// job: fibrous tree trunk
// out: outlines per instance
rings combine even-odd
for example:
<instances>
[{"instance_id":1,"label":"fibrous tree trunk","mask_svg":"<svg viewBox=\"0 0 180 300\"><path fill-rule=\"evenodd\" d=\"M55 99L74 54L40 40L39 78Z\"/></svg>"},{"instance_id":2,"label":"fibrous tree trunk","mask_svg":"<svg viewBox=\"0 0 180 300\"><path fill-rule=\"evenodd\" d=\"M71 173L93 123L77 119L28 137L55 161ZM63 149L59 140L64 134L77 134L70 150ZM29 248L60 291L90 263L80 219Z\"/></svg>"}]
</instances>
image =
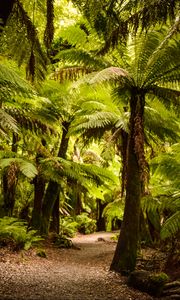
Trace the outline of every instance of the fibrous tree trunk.
<instances>
[{"instance_id":1,"label":"fibrous tree trunk","mask_svg":"<svg viewBox=\"0 0 180 300\"><path fill-rule=\"evenodd\" d=\"M133 271L136 265L137 252L139 239L139 229L140 207L140 203L143 178L144 158L144 144L143 123L144 101L144 95L138 95L135 90L131 98L131 103L130 130L128 142L127 157L126 191L125 206L123 221L119 238L116 250L113 259L110 269L118 272L125 273L123 274Z\"/></svg>"}]
</instances>

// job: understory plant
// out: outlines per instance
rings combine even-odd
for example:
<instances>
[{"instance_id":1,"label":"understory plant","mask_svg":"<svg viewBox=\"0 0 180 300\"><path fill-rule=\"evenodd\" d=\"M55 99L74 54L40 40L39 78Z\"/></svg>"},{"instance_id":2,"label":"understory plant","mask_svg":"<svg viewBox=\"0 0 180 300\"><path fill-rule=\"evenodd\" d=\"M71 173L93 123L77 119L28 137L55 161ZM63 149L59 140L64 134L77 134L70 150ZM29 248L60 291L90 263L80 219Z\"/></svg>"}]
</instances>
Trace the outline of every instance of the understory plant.
<instances>
[{"instance_id":1,"label":"understory plant","mask_svg":"<svg viewBox=\"0 0 180 300\"><path fill-rule=\"evenodd\" d=\"M3 217L5 218L0 218L0 247L9 245L13 250L18 250L22 249L27 250L31 248L33 246L37 245L43 239L39 236L38 236L36 231L29 229L28 231L28 226L26 222L22 220L16 219L18 218L8 217Z\"/></svg>"}]
</instances>

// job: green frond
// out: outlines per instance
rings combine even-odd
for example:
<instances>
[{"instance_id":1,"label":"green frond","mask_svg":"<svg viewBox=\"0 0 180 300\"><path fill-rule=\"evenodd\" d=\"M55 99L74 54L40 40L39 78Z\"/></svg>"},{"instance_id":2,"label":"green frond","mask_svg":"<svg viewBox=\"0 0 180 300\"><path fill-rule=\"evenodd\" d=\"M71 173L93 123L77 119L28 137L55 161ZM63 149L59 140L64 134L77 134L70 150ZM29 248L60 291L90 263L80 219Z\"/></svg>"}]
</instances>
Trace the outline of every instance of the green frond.
<instances>
[{"instance_id":1,"label":"green frond","mask_svg":"<svg viewBox=\"0 0 180 300\"><path fill-rule=\"evenodd\" d=\"M164 46L163 48L156 47L153 52L151 56L149 56L149 60L147 63L145 76L144 85L145 87L150 85L157 84L163 84L163 82L170 82L174 83L178 82L179 74L180 74L179 70L180 64L179 62L180 58L180 42L172 39L170 39ZM153 36L156 41L159 36L159 38L161 42L165 38L165 34L161 31L157 33L152 32L147 35L153 39ZM170 76L170 80L168 79Z\"/></svg>"},{"instance_id":2,"label":"green frond","mask_svg":"<svg viewBox=\"0 0 180 300\"><path fill-rule=\"evenodd\" d=\"M162 200L157 197L153 197L152 195L148 195L143 197L142 196L141 204L142 210L148 212L148 213L150 212L155 213L155 212L160 210L162 205Z\"/></svg>"},{"instance_id":3,"label":"green frond","mask_svg":"<svg viewBox=\"0 0 180 300\"><path fill-rule=\"evenodd\" d=\"M82 49L73 49L72 47L72 49L60 51L55 57L55 59L59 59L59 60L68 64L79 66L83 66L92 70L98 70L96 69L107 67L107 64L102 58L98 57L95 55L96 53L86 51Z\"/></svg>"},{"instance_id":4,"label":"green frond","mask_svg":"<svg viewBox=\"0 0 180 300\"><path fill-rule=\"evenodd\" d=\"M112 224L114 219L118 219L121 220L123 219L124 209L124 203L123 205L122 200L116 200L112 202L107 204L103 211L103 217L105 217L107 222L107 231L111 231L112 229Z\"/></svg>"},{"instance_id":5,"label":"green frond","mask_svg":"<svg viewBox=\"0 0 180 300\"><path fill-rule=\"evenodd\" d=\"M168 141L173 143L178 141L179 139L179 135L180 129L178 120L173 111L169 110L167 110L163 104L161 102L154 99L152 102L150 98L150 101L147 101L149 105L150 106L145 106L145 122L146 134L146 138L150 144L152 140L155 141L155 140L160 141L164 141L164 142Z\"/></svg>"},{"instance_id":6,"label":"green frond","mask_svg":"<svg viewBox=\"0 0 180 300\"><path fill-rule=\"evenodd\" d=\"M163 225L161 231L161 237L163 240L167 238L173 238L180 230L180 211L177 211L169 218L167 220Z\"/></svg>"},{"instance_id":7,"label":"green frond","mask_svg":"<svg viewBox=\"0 0 180 300\"><path fill-rule=\"evenodd\" d=\"M64 176L71 179L76 180L82 185L86 187L90 184L93 183L97 185L101 185L105 184L106 185L115 184L117 183L117 179L115 175L110 171L108 170L94 165L82 164L74 162L60 158L52 158L48 159L45 159L41 160L42 168L43 166L44 173L47 177L52 178L52 176L54 181L61 182L62 180L62 176Z\"/></svg>"},{"instance_id":8,"label":"green frond","mask_svg":"<svg viewBox=\"0 0 180 300\"><path fill-rule=\"evenodd\" d=\"M94 112L94 113L90 115L80 116L72 122L68 132L68 136L72 135L73 134L83 133L84 131L85 135L86 135L89 130L92 134L92 130L99 131L98 135L100 133L100 129L102 129L102 132L112 127L112 120L114 120L114 116L112 113L106 112ZM93 135L94 137L96 136L94 135Z\"/></svg>"},{"instance_id":9,"label":"green frond","mask_svg":"<svg viewBox=\"0 0 180 300\"><path fill-rule=\"evenodd\" d=\"M92 72L93 70L86 67L78 67L74 66L72 67L68 67L60 68L50 75L50 79L58 81L59 83L63 83L68 80L69 81L75 81L81 77L87 74Z\"/></svg>"},{"instance_id":10,"label":"green frond","mask_svg":"<svg viewBox=\"0 0 180 300\"><path fill-rule=\"evenodd\" d=\"M123 78L125 83L125 81L127 82L131 81L130 76L126 70L118 67L110 67L98 72L97 72L94 76L90 81L89 83L91 84L100 83L108 81L123 81Z\"/></svg>"},{"instance_id":11,"label":"green frond","mask_svg":"<svg viewBox=\"0 0 180 300\"><path fill-rule=\"evenodd\" d=\"M0 109L0 135L7 138L9 137L7 135L8 131L12 131L17 133L18 132L18 128L16 120L10 115L7 113L2 109Z\"/></svg>"},{"instance_id":12,"label":"green frond","mask_svg":"<svg viewBox=\"0 0 180 300\"><path fill-rule=\"evenodd\" d=\"M2 170L7 167L9 167L12 163L17 165L17 166L22 174L24 174L26 177L31 178L35 177L37 174L37 170L35 166L30 162L21 158L4 158L0 159L0 167Z\"/></svg>"},{"instance_id":13,"label":"green frond","mask_svg":"<svg viewBox=\"0 0 180 300\"><path fill-rule=\"evenodd\" d=\"M162 87L156 85L152 85L149 91L149 93L151 93L155 95L156 96L161 99L166 107L169 108L170 108L172 104L176 109L176 111L177 111L179 107L180 95L180 91L171 89L170 88Z\"/></svg>"},{"instance_id":14,"label":"green frond","mask_svg":"<svg viewBox=\"0 0 180 300\"><path fill-rule=\"evenodd\" d=\"M77 0L73 0L73 2L89 21L91 25L95 28L99 35L103 35L104 39L106 43L104 47L103 52L107 52L111 48L117 45L119 41L122 41L122 39L127 39L128 33L132 32L137 33L138 29L146 30L158 24L164 24L170 19L172 23L178 11L179 0L174 0L170 2L163 0L155 0L151 2L149 0L143 1L136 1L132 0L126 1L115 1Z\"/></svg>"},{"instance_id":15,"label":"green frond","mask_svg":"<svg viewBox=\"0 0 180 300\"><path fill-rule=\"evenodd\" d=\"M74 25L70 25L70 26L63 28L62 29L60 33L60 37L64 40L66 40L70 45L75 46L79 46L83 47L83 46L87 41L87 35L84 30L83 30L78 26Z\"/></svg>"},{"instance_id":16,"label":"green frond","mask_svg":"<svg viewBox=\"0 0 180 300\"><path fill-rule=\"evenodd\" d=\"M48 120L46 117L46 121L43 117L43 110L38 111L31 108L25 109L14 107L7 106L5 107L4 108L5 112L7 112L17 123L19 127L24 129L29 130L37 134L47 134L52 135L50 134L55 134L55 130Z\"/></svg>"},{"instance_id":17,"label":"green frond","mask_svg":"<svg viewBox=\"0 0 180 300\"><path fill-rule=\"evenodd\" d=\"M27 68L27 74L33 83L37 83L45 78L47 59L46 53L42 49L38 36L37 31L33 23L24 8L23 4L18 0L16 0L14 4L12 12L10 17L0 37L2 47L1 51L4 52L17 61L19 66L26 62Z\"/></svg>"},{"instance_id":18,"label":"green frond","mask_svg":"<svg viewBox=\"0 0 180 300\"><path fill-rule=\"evenodd\" d=\"M1 63L0 64L0 95L1 101L8 98L8 97L12 97L17 95L21 95L27 97L33 96L35 93L33 89L29 83L22 78L12 69Z\"/></svg>"},{"instance_id":19,"label":"green frond","mask_svg":"<svg viewBox=\"0 0 180 300\"><path fill-rule=\"evenodd\" d=\"M168 153L163 153L156 157L151 160L151 168L153 176L154 177L158 177L161 181L164 180L164 185L167 181L167 184L169 188L169 190L171 186L175 188L179 188L180 184L179 185L180 171L180 165L179 160L180 162L179 148L179 144L176 144L170 148Z\"/></svg>"}]
</instances>

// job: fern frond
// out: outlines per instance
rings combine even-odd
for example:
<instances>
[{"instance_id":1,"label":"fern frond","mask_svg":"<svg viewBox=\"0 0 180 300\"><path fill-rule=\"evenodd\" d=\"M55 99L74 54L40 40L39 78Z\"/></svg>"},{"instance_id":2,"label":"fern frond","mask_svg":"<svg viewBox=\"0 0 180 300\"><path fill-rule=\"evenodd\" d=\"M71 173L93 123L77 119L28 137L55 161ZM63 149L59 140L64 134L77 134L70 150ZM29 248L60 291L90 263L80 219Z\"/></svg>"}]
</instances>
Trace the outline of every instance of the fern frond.
<instances>
[{"instance_id":1,"label":"fern frond","mask_svg":"<svg viewBox=\"0 0 180 300\"><path fill-rule=\"evenodd\" d=\"M10 130L17 133L18 132L18 128L16 120L10 115L7 113L2 109L0 109L0 135L5 136L7 139L7 134L9 130Z\"/></svg>"},{"instance_id":2,"label":"fern frond","mask_svg":"<svg viewBox=\"0 0 180 300\"><path fill-rule=\"evenodd\" d=\"M168 141L173 142L173 143L178 141L179 139L179 134L180 130L178 120L173 111L169 110L167 110L161 102L154 99L154 101L147 101L148 105L145 106L145 122L146 134L146 138L151 144L151 140L153 140L157 139L157 142Z\"/></svg>"},{"instance_id":3,"label":"fern frond","mask_svg":"<svg viewBox=\"0 0 180 300\"><path fill-rule=\"evenodd\" d=\"M49 158L51 159L47 159L41 160L42 166L44 166L44 172L48 177L52 178L52 173L53 175L53 180L58 181L56 182L61 182L63 176L76 180L81 184L83 185L87 185L86 181L91 182L97 185L101 185L111 183L111 184L115 184L117 183L117 179L115 175L110 171L94 165L81 164L60 158Z\"/></svg>"},{"instance_id":4,"label":"fern frond","mask_svg":"<svg viewBox=\"0 0 180 300\"><path fill-rule=\"evenodd\" d=\"M67 50L64 50L59 52L55 57L55 59L59 59L61 61L71 64L78 66L83 66L87 68L95 69L96 70L100 68L103 68L107 67L107 62L100 58L95 56L95 53L86 51L81 49L71 49Z\"/></svg>"},{"instance_id":5,"label":"fern frond","mask_svg":"<svg viewBox=\"0 0 180 300\"><path fill-rule=\"evenodd\" d=\"M12 69L1 63L0 64L0 96L2 100L5 99L7 99L7 97L12 97L18 95L22 95L26 97L32 97L35 93L35 92L29 83L22 78Z\"/></svg>"},{"instance_id":6,"label":"fern frond","mask_svg":"<svg viewBox=\"0 0 180 300\"><path fill-rule=\"evenodd\" d=\"M152 85L150 89L150 93L154 94L156 96L161 99L166 107L169 108L170 108L172 104L176 109L176 111L179 107L180 93L180 91L171 89L170 88L162 87L156 85Z\"/></svg>"},{"instance_id":7,"label":"fern frond","mask_svg":"<svg viewBox=\"0 0 180 300\"><path fill-rule=\"evenodd\" d=\"M5 112L6 112L15 119L19 127L29 130L37 134L55 134L55 130L47 121L49 120L43 120L41 114L43 114L43 111L33 110L32 108L27 109L23 109L14 107L6 106L7 107L4 107Z\"/></svg>"},{"instance_id":8,"label":"fern frond","mask_svg":"<svg viewBox=\"0 0 180 300\"><path fill-rule=\"evenodd\" d=\"M163 225L161 231L161 237L163 240L167 238L173 238L180 230L180 211L177 211L169 218L167 220Z\"/></svg>"},{"instance_id":9,"label":"fern frond","mask_svg":"<svg viewBox=\"0 0 180 300\"><path fill-rule=\"evenodd\" d=\"M19 169L26 177L31 178L35 177L36 174L37 176L37 170L35 166L30 162L21 158L3 158L5 159L0 159L0 168L3 169L9 166L13 163L14 164L16 164Z\"/></svg>"},{"instance_id":10,"label":"fern frond","mask_svg":"<svg viewBox=\"0 0 180 300\"><path fill-rule=\"evenodd\" d=\"M175 20L175 16L177 15L179 2L176 0L171 1L170 3L165 0L160 1L156 0L152 2L146 1L136 1L132 0L126 1L113 1L105 2L100 0L98 1L94 0L90 1L86 0L73 0L73 2L89 21L91 25L95 28L99 35L103 35L104 39L106 43L104 47L103 52L107 52L111 48L115 47L121 39L127 39L129 32L137 33L138 29L146 30L153 26L157 24L164 24L170 19L171 21Z\"/></svg>"},{"instance_id":11,"label":"fern frond","mask_svg":"<svg viewBox=\"0 0 180 300\"><path fill-rule=\"evenodd\" d=\"M90 84L98 83L102 83L102 82L114 80L119 81L124 79L128 82L130 79L130 77L128 73L125 69L116 67L109 67L99 72L90 80Z\"/></svg>"},{"instance_id":12,"label":"fern frond","mask_svg":"<svg viewBox=\"0 0 180 300\"><path fill-rule=\"evenodd\" d=\"M84 30L83 30L78 26L70 25L70 26L63 28L62 29L60 33L60 37L64 40L66 40L70 45L75 46L83 46L87 41L87 35Z\"/></svg>"},{"instance_id":13,"label":"fern frond","mask_svg":"<svg viewBox=\"0 0 180 300\"><path fill-rule=\"evenodd\" d=\"M16 0L14 4L12 12L10 17L5 27L1 36L1 43L5 49L6 54L8 54L17 61L19 66L26 62L28 72L35 80L34 75L36 78L36 84L39 81L44 80L46 71L47 57L41 46L36 29L30 18L24 8L23 4L18 0ZM33 65L32 62L32 56L33 58Z\"/></svg>"},{"instance_id":14,"label":"fern frond","mask_svg":"<svg viewBox=\"0 0 180 300\"><path fill-rule=\"evenodd\" d=\"M79 78L83 76L92 72L93 70L89 68L85 67L78 67L75 66L71 67L67 67L61 68L57 70L53 73L50 75L50 79L55 80L61 83L62 83L68 80L71 81L75 81Z\"/></svg>"}]
</instances>

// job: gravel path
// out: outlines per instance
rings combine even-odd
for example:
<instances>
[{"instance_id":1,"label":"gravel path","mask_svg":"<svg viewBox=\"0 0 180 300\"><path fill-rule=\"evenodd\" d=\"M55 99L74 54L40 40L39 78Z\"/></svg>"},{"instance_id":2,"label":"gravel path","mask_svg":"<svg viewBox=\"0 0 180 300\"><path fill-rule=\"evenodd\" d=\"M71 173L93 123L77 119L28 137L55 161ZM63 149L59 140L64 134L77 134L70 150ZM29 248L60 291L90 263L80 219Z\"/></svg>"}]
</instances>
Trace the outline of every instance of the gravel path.
<instances>
[{"instance_id":1,"label":"gravel path","mask_svg":"<svg viewBox=\"0 0 180 300\"><path fill-rule=\"evenodd\" d=\"M72 240L74 244L81 249L55 249L49 246L46 250L47 258L41 258L36 256L34 252L15 254L10 253L5 250L0 250L0 300L4 299L13 300L77 300L102 300L107 299L116 300L128 300L132 299L143 300L149 300L153 298L143 293L131 289L126 286L124 278L114 273L108 271L116 244L110 240L111 233L102 233L98 234L93 234L86 236L80 236Z\"/></svg>"}]
</instances>

